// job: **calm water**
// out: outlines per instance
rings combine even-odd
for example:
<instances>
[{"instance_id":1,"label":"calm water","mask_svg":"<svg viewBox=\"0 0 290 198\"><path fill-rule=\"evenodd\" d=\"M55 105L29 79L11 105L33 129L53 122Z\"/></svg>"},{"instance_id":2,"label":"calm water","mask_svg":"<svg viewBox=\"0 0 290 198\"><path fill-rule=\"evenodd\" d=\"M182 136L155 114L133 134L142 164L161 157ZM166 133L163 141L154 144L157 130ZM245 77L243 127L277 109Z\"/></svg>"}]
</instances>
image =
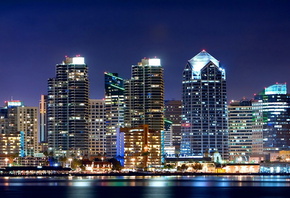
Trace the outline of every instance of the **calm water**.
<instances>
[{"instance_id":1,"label":"calm water","mask_svg":"<svg viewBox=\"0 0 290 198\"><path fill-rule=\"evenodd\" d=\"M17 197L26 198L36 197L43 198L49 197L54 198L58 197L81 198L105 197L108 198L129 198L133 197L144 198L169 198L180 197L184 198L191 197L197 198L214 197L218 198L241 197L260 197L267 198L290 197L290 177L286 176L117 176L95 176L91 177L4 177L0 177L0 198L13 198Z\"/></svg>"}]
</instances>

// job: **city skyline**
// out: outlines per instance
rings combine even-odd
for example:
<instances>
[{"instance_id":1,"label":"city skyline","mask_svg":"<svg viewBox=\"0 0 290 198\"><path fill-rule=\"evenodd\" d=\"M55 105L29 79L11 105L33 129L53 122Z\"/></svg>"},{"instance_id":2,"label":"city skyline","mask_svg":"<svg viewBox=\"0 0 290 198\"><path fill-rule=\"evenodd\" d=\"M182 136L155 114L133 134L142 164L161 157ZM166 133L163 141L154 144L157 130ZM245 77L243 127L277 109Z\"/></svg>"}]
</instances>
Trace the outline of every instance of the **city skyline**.
<instances>
[{"instance_id":1,"label":"city skyline","mask_svg":"<svg viewBox=\"0 0 290 198\"><path fill-rule=\"evenodd\" d=\"M227 72L228 100L238 100L244 97L251 98L265 87L277 83L289 82L288 71L288 53L290 25L288 21L290 14L287 9L290 5L290 1L263 1L255 0L250 2L238 1L165 1L161 0L153 1L148 0L135 2L110 0L105 2L85 0L61 1L45 1L39 2L32 0L22 2L3 2L1 6L0 25L1 58L0 87L1 92L0 101L4 105L5 100L15 99L23 101L27 106L38 106L41 95L47 93L46 85L47 79L53 76L53 71L56 64L61 63L65 55L72 57L78 54L86 58L86 62L89 68L90 88L90 98L104 98L104 72L118 73L123 79L130 79L130 67L143 57L159 57L164 68L165 86L165 99L181 99L181 74L188 60L203 49L221 60L220 64Z\"/></svg>"}]
</instances>

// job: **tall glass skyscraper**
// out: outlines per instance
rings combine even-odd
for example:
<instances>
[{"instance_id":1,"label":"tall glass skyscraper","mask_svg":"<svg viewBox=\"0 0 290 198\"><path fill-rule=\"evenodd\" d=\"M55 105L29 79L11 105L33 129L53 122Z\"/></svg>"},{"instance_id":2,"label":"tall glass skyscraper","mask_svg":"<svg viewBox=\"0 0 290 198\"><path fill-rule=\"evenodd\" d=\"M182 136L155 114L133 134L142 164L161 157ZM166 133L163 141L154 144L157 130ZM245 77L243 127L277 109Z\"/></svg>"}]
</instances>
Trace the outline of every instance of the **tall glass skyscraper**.
<instances>
[{"instance_id":1,"label":"tall glass skyscraper","mask_svg":"<svg viewBox=\"0 0 290 198\"><path fill-rule=\"evenodd\" d=\"M278 84L278 83L265 88L261 93L255 95L255 100L252 105L253 105L254 119L254 127L261 136L263 144L263 153L267 153L276 152L280 150L290 150L290 96L287 92L287 88L286 84Z\"/></svg>"},{"instance_id":2,"label":"tall glass skyscraper","mask_svg":"<svg viewBox=\"0 0 290 198\"><path fill-rule=\"evenodd\" d=\"M177 153L180 153L181 132L181 115L182 107L181 100L165 100L165 118L172 122L171 124L172 126L172 135L171 140L172 146L176 147L175 148L175 152Z\"/></svg>"},{"instance_id":3,"label":"tall glass skyscraper","mask_svg":"<svg viewBox=\"0 0 290 198\"><path fill-rule=\"evenodd\" d=\"M106 120L106 156L109 157L116 157L117 155L117 129L124 126L124 81L123 79L119 77L117 73L107 73L107 72L103 75L105 75L105 98Z\"/></svg>"},{"instance_id":4,"label":"tall glass skyscraper","mask_svg":"<svg viewBox=\"0 0 290 198\"><path fill-rule=\"evenodd\" d=\"M181 131L182 135L181 148L181 155L188 156L203 156L205 152L210 153L218 151L224 159L228 159L228 132L227 109L226 78L225 70L221 68L217 60L204 50L189 60L183 72L182 89L182 126Z\"/></svg>"},{"instance_id":5,"label":"tall glass skyscraper","mask_svg":"<svg viewBox=\"0 0 290 198\"><path fill-rule=\"evenodd\" d=\"M84 57L76 57L70 58L68 56L64 62L56 65L56 77L48 79L48 97L47 101L48 133L48 143L49 151L54 151L55 154L65 154L68 152L76 154L84 154L88 152L88 111L89 91L88 72L88 68L84 61Z\"/></svg>"},{"instance_id":6,"label":"tall glass skyscraper","mask_svg":"<svg viewBox=\"0 0 290 198\"><path fill-rule=\"evenodd\" d=\"M143 150L149 151L148 160L148 165L153 167L157 167L161 166L162 149L161 146L161 135L164 129L164 91L163 68L160 63L160 59L156 58L145 58L136 65L132 65L132 76L130 80L126 81L125 86L125 127L132 128L137 128L143 125L149 125L149 132L147 135L148 141L148 145L143 145ZM134 151L126 151L125 147L125 161L130 159L128 157L135 154ZM142 144L140 141L140 145Z\"/></svg>"}]
</instances>

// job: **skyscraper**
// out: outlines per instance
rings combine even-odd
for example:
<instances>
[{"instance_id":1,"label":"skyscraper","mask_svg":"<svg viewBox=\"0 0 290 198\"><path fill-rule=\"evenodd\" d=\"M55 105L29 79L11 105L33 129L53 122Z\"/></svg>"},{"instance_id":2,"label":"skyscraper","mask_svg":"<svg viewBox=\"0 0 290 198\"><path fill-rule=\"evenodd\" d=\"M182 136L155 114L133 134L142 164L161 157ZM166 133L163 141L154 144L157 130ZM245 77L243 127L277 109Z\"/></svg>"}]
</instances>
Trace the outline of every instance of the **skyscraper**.
<instances>
[{"instance_id":1,"label":"skyscraper","mask_svg":"<svg viewBox=\"0 0 290 198\"><path fill-rule=\"evenodd\" d=\"M246 100L242 100L240 101L231 101L228 107L229 130L229 156L230 160L237 162L245 161L249 161L249 157L252 153L253 137L253 116L252 101Z\"/></svg>"},{"instance_id":2,"label":"skyscraper","mask_svg":"<svg viewBox=\"0 0 290 198\"><path fill-rule=\"evenodd\" d=\"M126 81L125 86L125 127L132 128L137 128L144 125L148 125L149 129L148 139L149 145L144 145L149 154L148 159L148 165L154 167L161 165L162 150L161 146L161 134L164 129L164 89L163 72L163 68L160 63L160 59L156 58L148 59L150 58L145 58L136 65L132 65L132 76L130 80ZM125 161L128 160L134 151L129 151L125 149Z\"/></svg>"},{"instance_id":3,"label":"skyscraper","mask_svg":"<svg viewBox=\"0 0 290 198\"><path fill-rule=\"evenodd\" d=\"M88 119L89 127L89 154L97 156L100 155L104 156L106 151L105 152L106 138L106 130L105 119L106 121L105 112L105 101L101 99L90 99L89 102L89 121Z\"/></svg>"},{"instance_id":4,"label":"skyscraper","mask_svg":"<svg viewBox=\"0 0 290 198\"><path fill-rule=\"evenodd\" d=\"M11 155L13 156L16 155L23 157L29 156L33 156L39 152L38 137L38 118L37 120L38 111L37 107L25 107L21 101L7 101L5 107L1 109L0 114L1 119L0 120L1 127L0 142L1 147L0 148L0 153L8 156Z\"/></svg>"},{"instance_id":5,"label":"skyscraper","mask_svg":"<svg viewBox=\"0 0 290 198\"><path fill-rule=\"evenodd\" d=\"M181 148L181 154L189 156L203 156L205 152L209 152L209 153L218 151L224 159L228 159L228 133L227 110L226 78L225 70L221 68L217 60L204 50L203 50L191 59L188 62L183 72L182 89L182 124L181 131L182 135Z\"/></svg>"},{"instance_id":6,"label":"skyscraper","mask_svg":"<svg viewBox=\"0 0 290 198\"><path fill-rule=\"evenodd\" d=\"M83 57L77 57L70 58L68 56L61 64L56 64L56 77L48 79L48 99L47 103L48 129L48 143L49 151L54 151L55 154L65 154L69 152L72 153L83 154L88 152L88 107L89 91L88 72L88 68Z\"/></svg>"},{"instance_id":7,"label":"skyscraper","mask_svg":"<svg viewBox=\"0 0 290 198\"><path fill-rule=\"evenodd\" d=\"M117 73L107 73L107 72L103 75L105 75L105 97L106 119L106 156L109 157L116 157L117 153L117 129L124 126L124 81L123 79L119 77Z\"/></svg>"},{"instance_id":8,"label":"skyscraper","mask_svg":"<svg viewBox=\"0 0 290 198\"><path fill-rule=\"evenodd\" d=\"M263 153L265 154L273 152L277 152L280 150L290 150L290 96L287 92L287 85L278 83L265 88L262 92L261 92L255 96L253 104L254 122L254 129L256 129L256 133L261 134L260 142L263 142Z\"/></svg>"},{"instance_id":9,"label":"skyscraper","mask_svg":"<svg viewBox=\"0 0 290 198\"><path fill-rule=\"evenodd\" d=\"M47 143L47 95L41 95L41 97L39 105L39 132L40 138L39 142L43 143Z\"/></svg>"},{"instance_id":10,"label":"skyscraper","mask_svg":"<svg viewBox=\"0 0 290 198\"><path fill-rule=\"evenodd\" d=\"M181 118L182 110L182 105L181 100L165 100L165 118L172 122L172 146L174 146L177 153L180 153L181 133L181 122L182 116Z\"/></svg>"}]
</instances>

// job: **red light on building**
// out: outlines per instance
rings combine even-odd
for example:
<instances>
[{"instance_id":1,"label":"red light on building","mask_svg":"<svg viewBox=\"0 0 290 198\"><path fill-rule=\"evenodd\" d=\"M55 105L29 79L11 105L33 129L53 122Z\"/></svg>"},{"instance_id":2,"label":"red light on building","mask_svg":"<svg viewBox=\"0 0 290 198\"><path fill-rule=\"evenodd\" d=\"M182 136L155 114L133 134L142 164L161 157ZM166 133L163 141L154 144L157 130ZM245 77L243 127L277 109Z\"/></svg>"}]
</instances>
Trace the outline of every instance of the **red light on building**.
<instances>
[{"instance_id":1,"label":"red light on building","mask_svg":"<svg viewBox=\"0 0 290 198\"><path fill-rule=\"evenodd\" d=\"M189 123L185 123L181 125L184 127L190 127L192 125Z\"/></svg>"}]
</instances>

